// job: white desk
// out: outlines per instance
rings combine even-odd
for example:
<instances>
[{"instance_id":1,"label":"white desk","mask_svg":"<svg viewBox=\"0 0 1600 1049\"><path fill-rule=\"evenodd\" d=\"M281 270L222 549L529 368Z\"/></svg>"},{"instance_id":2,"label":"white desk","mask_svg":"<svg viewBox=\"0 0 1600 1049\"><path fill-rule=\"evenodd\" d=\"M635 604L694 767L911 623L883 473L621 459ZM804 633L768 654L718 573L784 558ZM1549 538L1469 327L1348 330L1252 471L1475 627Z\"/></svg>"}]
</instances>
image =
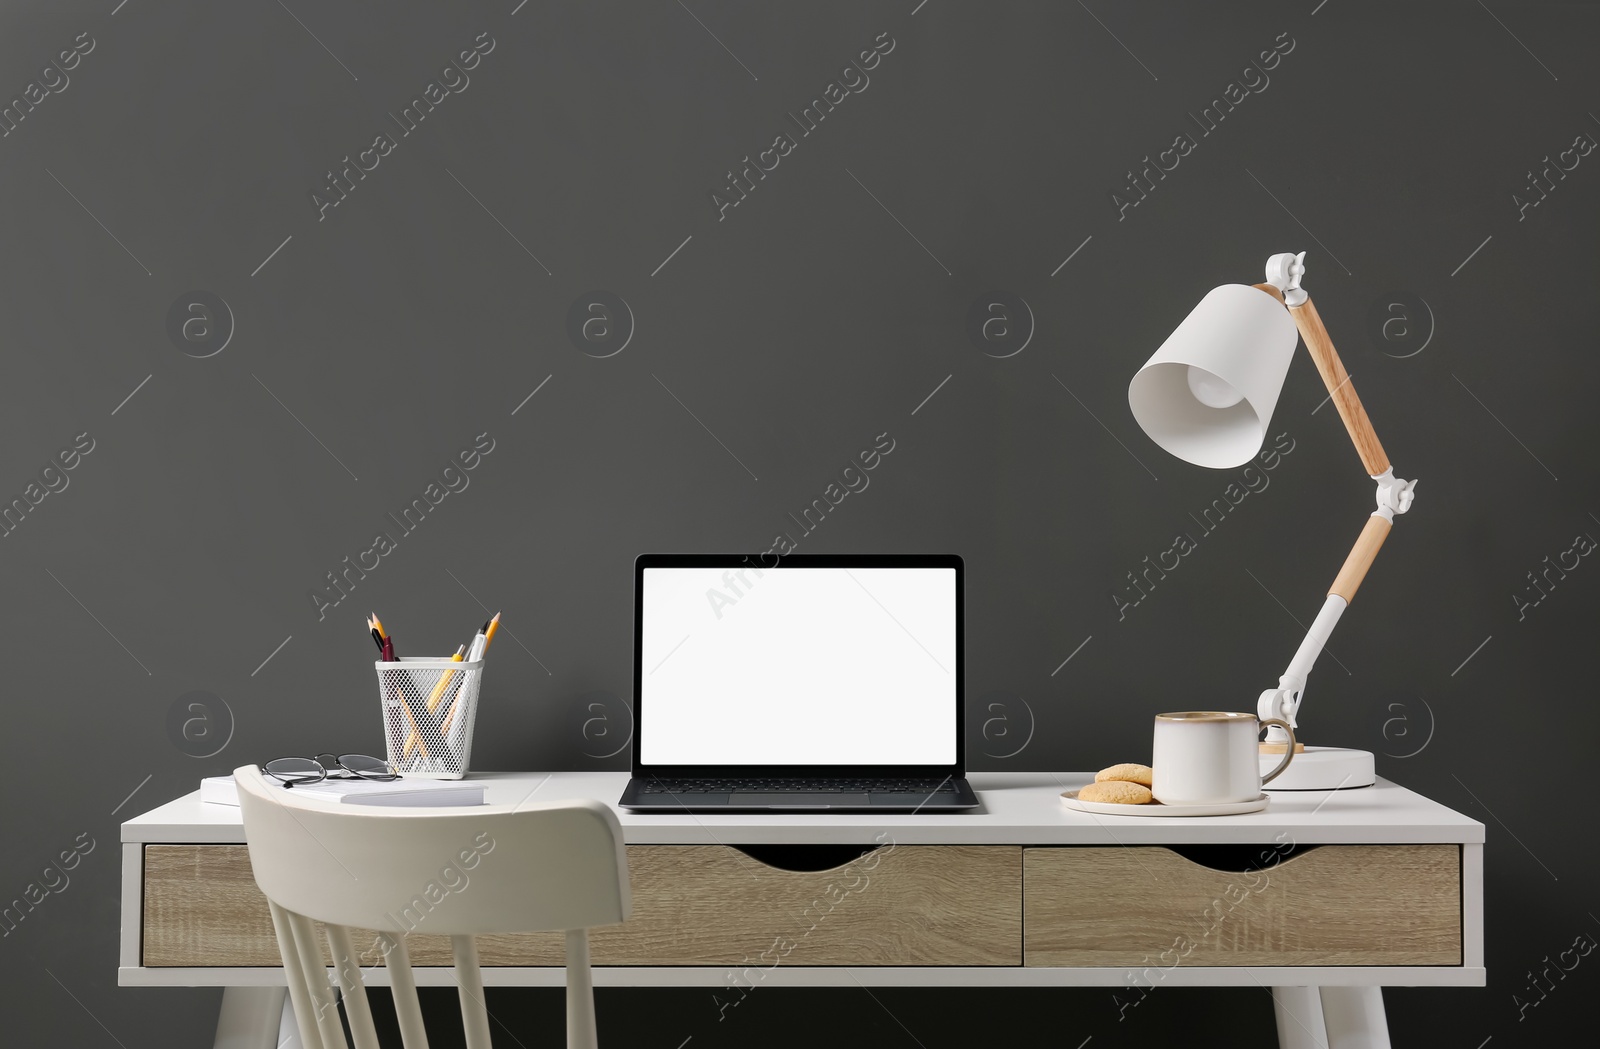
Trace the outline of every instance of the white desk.
<instances>
[{"instance_id":1,"label":"white desk","mask_svg":"<svg viewBox=\"0 0 1600 1049\"><path fill-rule=\"evenodd\" d=\"M1379 986L1483 986L1482 824L1390 782L1351 792L1277 794L1262 814L1206 819L1092 816L1064 808L1058 794L1089 781L1087 774L981 773L970 776L984 807L969 814L764 814L638 815L619 810L635 885L635 917L595 936L595 983L600 986L722 986L779 934L812 923L779 965L755 966L763 986L1265 986L1274 988L1283 1045L1312 1046L1326 1031L1345 1045L1387 1046ZM248 1045L243 1027L261 1027L283 993L269 932L218 942L255 919L238 809L201 803L196 791L123 823L123 912L119 984L228 987L218 1045ZM615 803L628 777L624 773L482 774L490 804L511 806L580 797ZM685 920L654 887L698 877L730 927L668 955L649 930ZM557 986L565 974L533 937L485 951L484 979L490 985ZM779 846L879 846L880 872L870 851L844 868L794 871L766 866L733 847ZM842 869L883 889L862 888L825 914L813 896ZM1293 846L1300 851L1264 870L1242 871L1239 861ZM449 970L419 960L418 983L449 984ZM1196 846L1231 846L1194 861ZM759 895L740 886L760 872ZM855 960L864 936L872 956ZM368 980L387 983L381 967Z\"/></svg>"}]
</instances>

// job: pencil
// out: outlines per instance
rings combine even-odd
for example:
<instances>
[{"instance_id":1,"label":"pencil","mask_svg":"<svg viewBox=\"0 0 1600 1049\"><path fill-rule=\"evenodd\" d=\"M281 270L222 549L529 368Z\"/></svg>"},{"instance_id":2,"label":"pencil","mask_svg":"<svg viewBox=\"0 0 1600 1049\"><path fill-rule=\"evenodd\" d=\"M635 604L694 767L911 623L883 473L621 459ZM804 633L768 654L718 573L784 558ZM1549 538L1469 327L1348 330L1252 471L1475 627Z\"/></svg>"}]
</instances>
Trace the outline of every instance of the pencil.
<instances>
[{"instance_id":1,"label":"pencil","mask_svg":"<svg viewBox=\"0 0 1600 1049\"><path fill-rule=\"evenodd\" d=\"M457 676L454 670L443 673L426 701L426 711L431 714L437 709L450 683ZM408 757L422 740L413 722L413 727L404 744L403 757ZM457 651L451 658L453 662L461 662L467 649L465 645L459 645Z\"/></svg>"},{"instance_id":2,"label":"pencil","mask_svg":"<svg viewBox=\"0 0 1600 1049\"><path fill-rule=\"evenodd\" d=\"M388 735L391 741L401 736L401 716L415 728L415 723L410 710L396 682L386 680L385 689L385 698L390 721ZM370 633L380 652L380 661L384 662L393 661L392 643L388 640L375 613L371 613L366 621Z\"/></svg>"},{"instance_id":3,"label":"pencil","mask_svg":"<svg viewBox=\"0 0 1600 1049\"><path fill-rule=\"evenodd\" d=\"M494 623L494 617L490 617L475 634L466 652L466 661L473 661L481 659L486 643L486 639L491 628ZM450 698L450 705L443 716L441 724L441 733L447 733L449 725L453 718L456 698L459 694L459 684L455 692Z\"/></svg>"},{"instance_id":4,"label":"pencil","mask_svg":"<svg viewBox=\"0 0 1600 1049\"><path fill-rule=\"evenodd\" d=\"M416 736L418 729L411 707L410 703L401 696L399 704L404 711L406 720L410 724L412 737ZM402 761L407 760L410 756L410 749L409 745L402 757Z\"/></svg>"},{"instance_id":5,"label":"pencil","mask_svg":"<svg viewBox=\"0 0 1600 1049\"><path fill-rule=\"evenodd\" d=\"M500 624L501 614L498 610L491 619L486 622L482 631L483 639L481 646L476 646L476 654L480 660L486 652L488 645L496 633ZM448 741L448 734L456 712L456 700L459 696L459 687L456 694L452 696L450 706L444 716L441 727L441 731Z\"/></svg>"},{"instance_id":6,"label":"pencil","mask_svg":"<svg viewBox=\"0 0 1600 1049\"><path fill-rule=\"evenodd\" d=\"M438 706L445 692L448 685L455 675L455 671L450 671L441 675L440 679L429 696L426 704L429 712L434 711ZM466 645L459 645L457 652L450 658L454 663L463 661L466 651Z\"/></svg>"}]
</instances>

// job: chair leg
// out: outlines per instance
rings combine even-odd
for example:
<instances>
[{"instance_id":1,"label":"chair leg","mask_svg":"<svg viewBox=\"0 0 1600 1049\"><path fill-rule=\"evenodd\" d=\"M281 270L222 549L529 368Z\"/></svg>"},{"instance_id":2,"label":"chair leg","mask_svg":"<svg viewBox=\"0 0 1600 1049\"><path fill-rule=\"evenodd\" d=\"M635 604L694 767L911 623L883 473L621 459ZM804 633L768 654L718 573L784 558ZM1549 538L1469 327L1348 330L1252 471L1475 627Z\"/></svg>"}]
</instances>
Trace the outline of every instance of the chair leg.
<instances>
[{"instance_id":1,"label":"chair leg","mask_svg":"<svg viewBox=\"0 0 1600 1049\"><path fill-rule=\"evenodd\" d=\"M296 1022L304 1049L323 1049L322 1041L315 1020L317 1005L307 981L295 932L289 913L276 903L269 900L269 908L284 967L286 980Z\"/></svg>"},{"instance_id":2,"label":"chair leg","mask_svg":"<svg viewBox=\"0 0 1600 1049\"><path fill-rule=\"evenodd\" d=\"M478 954L473 936L457 936L451 937L465 1038L467 1049L492 1049L489 1024Z\"/></svg>"},{"instance_id":3,"label":"chair leg","mask_svg":"<svg viewBox=\"0 0 1600 1049\"><path fill-rule=\"evenodd\" d=\"M300 953L302 970L313 1002L315 1024L320 1032L322 1049L348 1049L332 989L329 985L320 945L317 938L314 923L304 915L286 911L289 923L295 931L295 941Z\"/></svg>"},{"instance_id":4,"label":"chair leg","mask_svg":"<svg viewBox=\"0 0 1600 1049\"><path fill-rule=\"evenodd\" d=\"M566 931L566 1021L568 1049L597 1049L597 1038L589 948L586 930L581 928Z\"/></svg>"},{"instance_id":5,"label":"chair leg","mask_svg":"<svg viewBox=\"0 0 1600 1049\"><path fill-rule=\"evenodd\" d=\"M385 933L385 964L389 972L392 995L397 1019L405 1049L429 1049L405 935L401 933Z\"/></svg>"},{"instance_id":6,"label":"chair leg","mask_svg":"<svg viewBox=\"0 0 1600 1049\"><path fill-rule=\"evenodd\" d=\"M341 990L346 1016L356 1049L381 1049L374 1026L357 955L354 949L349 928L328 923L325 927L332 954L336 976Z\"/></svg>"}]
</instances>

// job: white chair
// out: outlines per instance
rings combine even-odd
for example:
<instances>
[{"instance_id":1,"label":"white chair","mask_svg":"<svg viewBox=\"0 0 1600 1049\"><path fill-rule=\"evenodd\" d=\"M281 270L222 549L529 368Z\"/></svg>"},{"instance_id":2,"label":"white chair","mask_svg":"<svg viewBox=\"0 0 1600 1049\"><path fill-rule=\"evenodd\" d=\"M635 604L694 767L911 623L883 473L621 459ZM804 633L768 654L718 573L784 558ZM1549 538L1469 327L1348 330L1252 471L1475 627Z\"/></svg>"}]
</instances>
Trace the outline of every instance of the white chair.
<instances>
[{"instance_id":1,"label":"white chair","mask_svg":"<svg viewBox=\"0 0 1600 1049\"><path fill-rule=\"evenodd\" d=\"M596 1038L587 928L625 921L632 906L620 823L609 807L589 799L514 808L430 809L351 806L300 798L250 765L234 772L254 877L269 903L300 1037L305 1049L348 1049L312 922L323 921L355 1049L379 1049L350 929L375 930L388 972L405 1049L428 1047L405 939L410 931L451 936L467 1049L491 1049L490 1029L474 936L488 933L563 930L566 935L568 1049L595 1049Z\"/></svg>"}]
</instances>

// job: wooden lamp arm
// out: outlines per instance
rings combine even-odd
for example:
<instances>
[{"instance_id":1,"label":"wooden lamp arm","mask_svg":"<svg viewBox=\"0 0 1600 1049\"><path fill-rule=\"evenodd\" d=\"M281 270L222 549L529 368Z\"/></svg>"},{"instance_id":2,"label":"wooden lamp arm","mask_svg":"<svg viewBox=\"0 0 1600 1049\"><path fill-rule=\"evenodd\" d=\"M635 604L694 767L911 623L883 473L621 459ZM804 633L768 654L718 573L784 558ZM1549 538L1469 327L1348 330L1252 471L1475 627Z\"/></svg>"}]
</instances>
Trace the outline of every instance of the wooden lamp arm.
<instances>
[{"instance_id":1,"label":"wooden lamp arm","mask_svg":"<svg viewBox=\"0 0 1600 1049\"><path fill-rule=\"evenodd\" d=\"M1391 471L1392 467L1327 330L1310 297L1299 304L1287 307L1318 370L1368 474L1383 483L1383 476ZM1380 490L1380 510L1370 517L1340 570L1329 592L1351 602L1390 530L1395 506L1387 514L1383 512L1384 496ZM1283 301L1284 294L1272 284L1256 284L1257 288Z\"/></svg>"},{"instance_id":2,"label":"wooden lamp arm","mask_svg":"<svg viewBox=\"0 0 1600 1049\"><path fill-rule=\"evenodd\" d=\"M1375 477L1391 469L1391 465L1326 329L1312 301L1308 297L1301 305L1289 307L1289 311L1342 419L1368 474Z\"/></svg>"},{"instance_id":3,"label":"wooden lamp arm","mask_svg":"<svg viewBox=\"0 0 1600 1049\"><path fill-rule=\"evenodd\" d=\"M1377 477L1392 467L1382 446L1313 302L1308 297L1298 305L1287 307L1342 419L1369 476ZM1283 293L1270 283L1255 286L1283 302Z\"/></svg>"},{"instance_id":4,"label":"wooden lamp arm","mask_svg":"<svg viewBox=\"0 0 1600 1049\"><path fill-rule=\"evenodd\" d=\"M1342 597L1346 603L1350 603L1393 526L1388 519L1375 513L1367 521L1346 559L1328 593Z\"/></svg>"}]
</instances>

